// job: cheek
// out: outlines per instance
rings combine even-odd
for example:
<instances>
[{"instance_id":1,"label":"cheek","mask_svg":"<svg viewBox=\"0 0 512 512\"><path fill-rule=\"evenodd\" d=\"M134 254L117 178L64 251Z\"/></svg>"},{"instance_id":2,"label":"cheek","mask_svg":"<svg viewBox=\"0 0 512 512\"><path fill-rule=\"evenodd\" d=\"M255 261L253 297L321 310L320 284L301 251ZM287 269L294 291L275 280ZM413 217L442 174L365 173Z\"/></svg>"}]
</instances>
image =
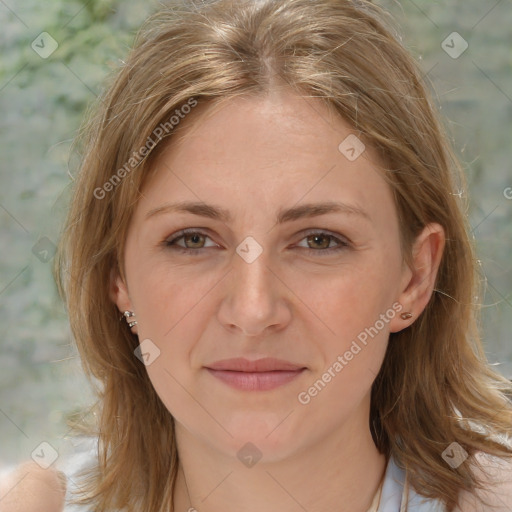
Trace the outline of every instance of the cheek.
<instances>
[{"instance_id":1,"label":"cheek","mask_svg":"<svg viewBox=\"0 0 512 512\"><path fill-rule=\"evenodd\" d=\"M343 350L334 351L326 367L318 374L313 376L298 392L295 402L299 415L305 418L315 418L315 424L328 431L349 420L349 418L362 417L362 425L365 421L371 388L382 363L386 349L386 339L381 336L373 339L366 346L356 341L345 346Z\"/></svg>"},{"instance_id":2,"label":"cheek","mask_svg":"<svg viewBox=\"0 0 512 512\"><path fill-rule=\"evenodd\" d=\"M396 317L396 294L400 273L399 259L391 255L388 262L385 257L373 254L353 265L322 279L313 279L308 282L296 280L297 293L304 301L311 312L307 317L311 320L303 327L309 342L316 346L316 352L321 355L311 382L320 379L319 385L312 390L313 394L325 384L331 391L325 394L324 399L337 401L340 394L357 401L367 392L379 371L386 351L391 321Z\"/></svg>"},{"instance_id":3,"label":"cheek","mask_svg":"<svg viewBox=\"0 0 512 512\"><path fill-rule=\"evenodd\" d=\"M175 337L175 332L179 332L181 326L186 324L190 327L190 319L204 318L203 310L207 302L207 296L221 279L220 273L207 272L199 275L186 268L180 269L166 264L156 263L150 264L141 262L141 267L133 272L130 289L132 302L137 313L139 331L140 335L165 342L166 339Z\"/></svg>"},{"instance_id":4,"label":"cheek","mask_svg":"<svg viewBox=\"0 0 512 512\"><path fill-rule=\"evenodd\" d=\"M366 328L373 326L385 312L389 310L396 299L400 274L399 260L391 255L387 258L373 253L364 256L350 265L341 266L337 269L328 273L306 276L288 274L288 281L293 283L293 292L309 311L310 322L316 321L318 331L322 331L322 336L312 337L312 340L321 339L323 347L327 343L339 349L349 340L354 338ZM378 324L379 331L387 329L389 318L385 317L385 326ZM387 316L395 314L392 309Z\"/></svg>"},{"instance_id":5,"label":"cheek","mask_svg":"<svg viewBox=\"0 0 512 512\"><path fill-rule=\"evenodd\" d=\"M142 263L133 273L130 290L138 322L138 336L141 341L148 339L157 347L153 349L158 355L146 369L156 391L169 410L174 411L183 406L190 406L190 396L184 389L191 389L190 383L195 379L191 372L196 371L192 355L214 314L213 304L207 299L222 278L223 273L208 272L200 275L186 268L170 267L168 263L154 263L146 266Z\"/></svg>"},{"instance_id":6,"label":"cheek","mask_svg":"<svg viewBox=\"0 0 512 512\"><path fill-rule=\"evenodd\" d=\"M393 293L381 285L385 280L382 273L378 272L375 266L366 266L357 271L353 268L346 274L327 280L321 288L309 287L311 304L321 321L316 319L306 328L308 340L316 346L316 353L321 354L318 364L313 370L311 376L297 394L296 401L306 414L310 414L326 424L334 424L345 419L356 410L361 401L367 396L383 362L387 347L390 323L398 313L393 307Z\"/></svg>"}]
</instances>

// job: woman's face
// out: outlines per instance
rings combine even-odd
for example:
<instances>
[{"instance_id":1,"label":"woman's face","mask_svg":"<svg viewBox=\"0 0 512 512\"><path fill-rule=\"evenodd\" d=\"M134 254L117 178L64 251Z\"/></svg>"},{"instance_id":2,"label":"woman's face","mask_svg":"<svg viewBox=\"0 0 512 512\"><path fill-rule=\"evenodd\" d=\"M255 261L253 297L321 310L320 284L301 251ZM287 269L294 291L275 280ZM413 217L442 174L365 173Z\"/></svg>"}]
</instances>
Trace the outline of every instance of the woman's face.
<instances>
[{"instance_id":1,"label":"woman's face","mask_svg":"<svg viewBox=\"0 0 512 512\"><path fill-rule=\"evenodd\" d=\"M370 389L384 358L389 332L402 329L409 324L400 318L402 293L412 273L402 262L397 216L390 188L381 176L374 153L360 144L348 125L315 99L304 99L288 92L261 97L233 99L199 122L193 122L179 143L169 146L160 157L138 203L127 235L125 258L126 282L118 278L112 292L120 309L134 310L138 324L136 328L154 388L176 421L177 429L231 456L249 441L269 460L284 457L311 445L345 425L354 432L368 431ZM272 357L288 362L298 370L259 372L228 363L227 370L210 371L215 362L239 357L251 361ZM175 209L173 203L204 203L203 208ZM324 203L340 205L335 209L323 208ZM194 232L182 237L183 228Z\"/></svg>"}]
</instances>

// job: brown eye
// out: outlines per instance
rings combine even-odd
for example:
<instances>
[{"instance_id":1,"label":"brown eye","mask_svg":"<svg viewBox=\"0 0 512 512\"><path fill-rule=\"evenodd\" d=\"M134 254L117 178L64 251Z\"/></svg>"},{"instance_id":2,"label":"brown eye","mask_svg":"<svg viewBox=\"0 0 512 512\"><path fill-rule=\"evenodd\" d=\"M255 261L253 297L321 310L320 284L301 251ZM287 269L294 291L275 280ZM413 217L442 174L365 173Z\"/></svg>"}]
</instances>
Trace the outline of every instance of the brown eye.
<instances>
[{"instance_id":1,"label":"brown eye","mask_svg":"<svg viewBox=\"0 0 512 512\"><path fill-rule=\"evenodd\" d=\"M306 237L308 240L308 244L310 241L313 245L309 248L316 249L325 249L329 247L332 238L334 238L329 235L321 234L313 234L315 235L310 235Z\"/></svg>"},{"instance_id":2,"label":"brown eye","mask_svg":"<svg viewBox=\"0 0 512 512\"><path fill-rule=\"evenodd\" d=\"M192 234L187 234L182 236L181 238L183 238L185 242L185 246L188 248L202 248L200 244L204 244L204 242L205 236L199 233L196 233ZM191 245L187 245L189 244L186 242L190 242Z\"/></svg>"},{"instance_id":3,"label":"brown eye","mask_svg":"<svg viewBox=\"0 0 512 512\"><path fill-rule=\"evenodd\" d=\"M196 230L191 229L181 231L171 238L164 241L164 244L167 248L190 254L201 254L205 250L211 247L218 248L218 245L212 242L207 246L206 241L211 239L207 234Z\"/></svg>"},{"instance_id":4,"label":"brown eye","mask_svg":"<svg viewBox=\"0 0 512 512\"><path fill-rule=\"evenodd\" d=\"M350 247L350 243L341 236L336 236L330 233L324 232L313 232L306 234L305 238L301 239L306 241L307 246L298 245L303 249L309 252L309 253L322 256L332 254L332 253L346 249ZM331 243L334 242L334 245Z\"/></svg>"}]
</instances>

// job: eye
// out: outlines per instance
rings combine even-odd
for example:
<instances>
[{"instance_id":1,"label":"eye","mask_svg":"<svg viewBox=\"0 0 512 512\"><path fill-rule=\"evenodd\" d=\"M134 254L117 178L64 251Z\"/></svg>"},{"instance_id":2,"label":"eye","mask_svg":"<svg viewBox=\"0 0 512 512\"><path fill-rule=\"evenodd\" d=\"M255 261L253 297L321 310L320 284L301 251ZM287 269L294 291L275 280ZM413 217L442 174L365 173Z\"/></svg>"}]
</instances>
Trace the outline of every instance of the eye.
<instances>
[{"instance_id":1,"label":"eye","mask_svg":"<svg viewBox=\"0 0 512 512\"><path fill-rule=\"evenodd\" d=\"M307 233L304 239L309 246L303 248L310 253L315 253L322 256L331 254L338 251L344 250L350 247L350 244L345 240L328 232L316 231ZM331 245L333 241L338 245L333 246Z\"/></svg>"},{"instance_id":2,"label":"eye","mask_svg":"<svg viewBox=\"0 0 512 512\"><path fill-rule=\"evenodd\" d=\"M204 248L205 239L210 237L206 233L193 229L185 229L176 234L172 239L168 239L164 242L166 246L184 253L190 253L198 254ZM178 244L177 242L183 240L184 245ZM218 247L217 243L212 246Z\"/></svg>"},{"instance_id":3,"label":"eye","mask_svg":"<svg viewBox=\"0 0 512 512\"><path fill-rule=\"evenodd\" d=\"M329 232L321 231L313 231L306 234L301 240L306 240L307 247L296 245L311 254L322 255L328 255L346 249L350 247L350 243L340 235L336 236ZM206 240L211 238L206 233L193 228L189 228L178 232L173 238L164 240L165 246L174 250L184 253L197 255L209 247L219 248L217 244L213 243L209 246L205 246Z\"/></svg>"}]
</instances>

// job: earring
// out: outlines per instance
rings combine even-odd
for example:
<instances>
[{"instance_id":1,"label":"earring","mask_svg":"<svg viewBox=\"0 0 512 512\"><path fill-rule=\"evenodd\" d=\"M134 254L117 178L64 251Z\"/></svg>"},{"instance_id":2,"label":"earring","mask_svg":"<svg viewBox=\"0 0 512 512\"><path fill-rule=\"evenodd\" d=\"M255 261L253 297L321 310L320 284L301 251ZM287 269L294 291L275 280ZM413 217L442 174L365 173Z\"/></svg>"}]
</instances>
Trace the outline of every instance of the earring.
<instances>
[{"instance_id":1,"label":"earring","mask_svg":"<svg viewBox=\"0 0 512 512\"><path fill-rule=\"evenodd\" d=\"M125 311L124 313L124 317L125 317L128 324L130 328L134 327L138 322L135 320L129 320L134 317L135 317L135 313L131 311Z\"/></svg>"},{"instance_id":2,"label":"earring","mask_svg":"<svg viewBox=\"0 0 512 512\"><path fill-rule=\"evenodd\" d=\"M408 312L403 312L405 313L401 313L400 317L404 320L411 318L413 316L412 313Z\"/></svg>"}]
</instances>

